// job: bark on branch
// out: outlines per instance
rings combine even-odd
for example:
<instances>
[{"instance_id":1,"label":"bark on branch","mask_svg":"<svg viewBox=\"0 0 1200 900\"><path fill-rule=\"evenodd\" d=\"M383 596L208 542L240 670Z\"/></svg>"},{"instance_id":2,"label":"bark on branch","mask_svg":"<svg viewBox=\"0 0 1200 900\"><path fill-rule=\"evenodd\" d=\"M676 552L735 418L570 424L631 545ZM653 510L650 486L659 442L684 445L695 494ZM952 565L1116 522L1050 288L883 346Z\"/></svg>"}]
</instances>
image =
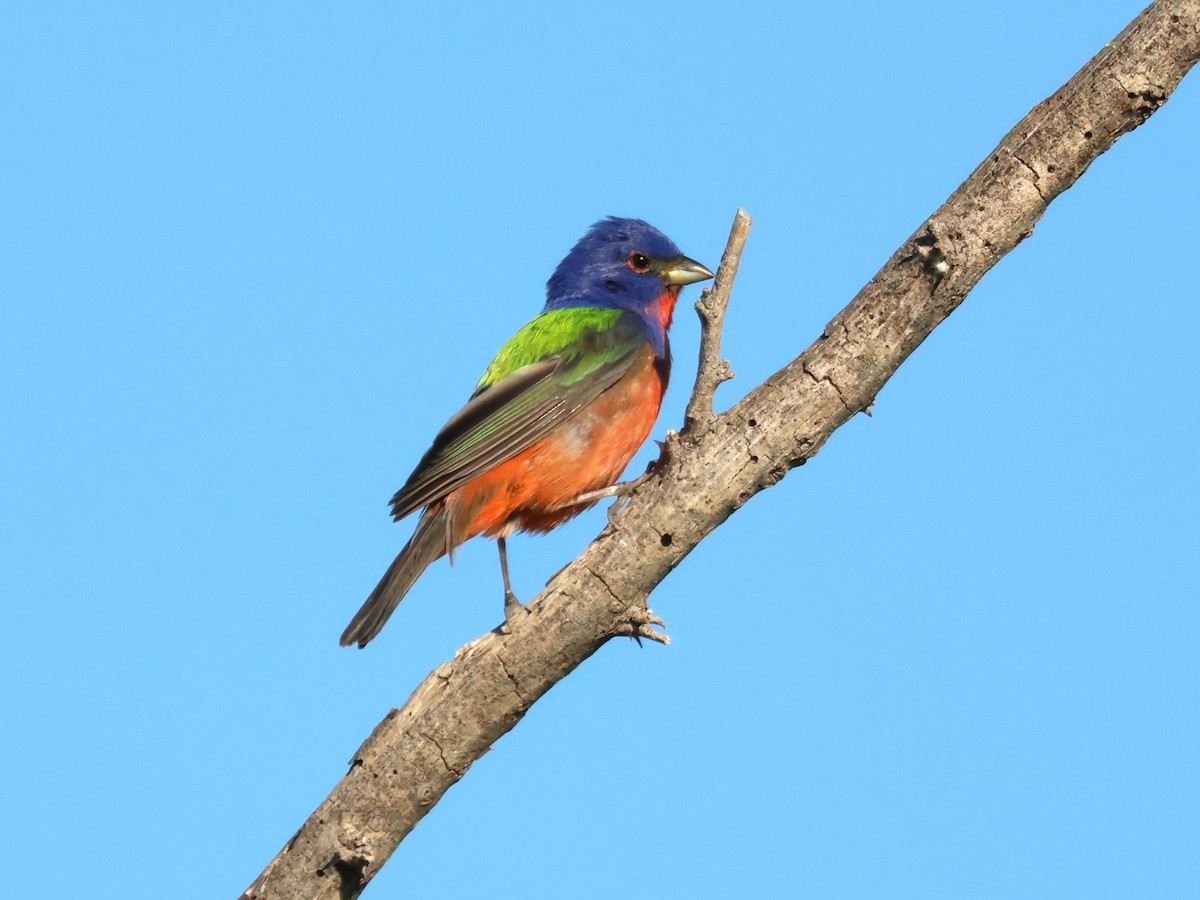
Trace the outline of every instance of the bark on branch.
<instances>
[{"instance_id":1,"label":"bark on branch","mask_svg":"<svg viewBox=\"0 0 1200 900\"><path fill-rule=\"evenodd\" d=\"M753 496L814 455L837 427L868 406L897 368L998 260L1029 235L1049 203L1082 175L1092 161L1161 106L1200 55L1200 0L1157 0L1064 86L1027 115L935 213L912 235L806 351L722 415L712 414L711 394L725 375L717 341L723 306L709 294L701 311L706 334L699 380L682 434L670 436L658 477L647 480L583 555L556 576L507 633L491 632L471 642L429 675L401 709L390 712L355 754L348 773L243 896L244 898L355 898L414 826L452 784L549 689L615 635L635 635L656 621L645 604L652 590L701 540ZM723 264L716 288L732 283Z\"/></svg>"}]
</instances>

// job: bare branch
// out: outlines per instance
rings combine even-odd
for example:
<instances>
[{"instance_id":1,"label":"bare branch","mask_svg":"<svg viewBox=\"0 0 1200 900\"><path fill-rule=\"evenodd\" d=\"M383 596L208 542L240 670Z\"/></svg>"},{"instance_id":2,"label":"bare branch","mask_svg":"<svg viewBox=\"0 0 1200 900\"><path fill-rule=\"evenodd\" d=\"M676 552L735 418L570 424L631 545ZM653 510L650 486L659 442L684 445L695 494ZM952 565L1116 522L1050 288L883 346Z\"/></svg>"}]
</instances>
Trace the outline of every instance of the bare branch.
<instances>
[{"instance_id":1,"label":"bare branch","mask_svg":"<svg viewBox=\"0 0 1200 900\"><path fill-rule=\"evenodd\" d=\"M744 210L738 209L723 256L716 274L714 286L703 291L695 307L701 321L701 334L697 375L692 394L685 412L685 430L710 421L713 415L713 402L717 386L734 377L729 363L721 357L721 342L724 319L740 260L751 225L751 218Z\"/></svg>"},{"instance_id":2,"label":"bare branch","mask_svg":"<svg viewBox=\"0 0 1200 900\"><path fill-rule=\"evenodd\" d=\"M937 211L898 250L811 347L724 414L711 415L711 393L706 386L688 412L701 427L689 428L672 444L656 478L647 481L580 558L560 572L506 633L491 632L473 641L428 676L399 711L393 710L356 753L349 772L243 896L247 898L355 898L417 822L498 738L513 727L536 700L614 635L642 634L656 621L645 605L651 591L708 534L751 497L815 454L835 429L869 404L898 367L994 264L1029 234L1051 200L1077 180L1093 160L1160 107L1200 55L1200 0L1157 0L1061 89L1030 112ZM719 361L719 348L704 356Z\"/></svg>"}]
</instances>

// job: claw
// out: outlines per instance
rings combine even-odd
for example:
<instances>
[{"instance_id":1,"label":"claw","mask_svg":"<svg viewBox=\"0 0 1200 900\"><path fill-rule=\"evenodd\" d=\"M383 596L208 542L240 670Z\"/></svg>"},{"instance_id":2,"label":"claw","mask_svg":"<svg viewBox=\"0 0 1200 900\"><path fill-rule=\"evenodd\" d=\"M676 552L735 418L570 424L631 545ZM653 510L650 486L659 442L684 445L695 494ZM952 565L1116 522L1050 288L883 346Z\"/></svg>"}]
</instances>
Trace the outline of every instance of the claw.
<instances>
[{"instance_id":1,"label":"claw","mask_svg":"<svg viewBox=\"0 0 1200 900\"><path fill-rule=\"evenodd\" d=\"M654 442L660 447L660 453L658 457L648 463L646 472L643 478L653 474L662 472L669 463L672 453L671 444L678 436L678 432L673 429L669 429L664 440Z\"/></svg>"},{"instance_id":2,"label":"claw","mask_svg":"<svg viewBox=\"0 0 1200 900\"><path fill-rule=\"evenodd\" d=\"M505 623L511 625L515 616L519 613L525 611L525 607L511 591L512 590L506 590L504 598Z\"/></svg>"},{"instance_id":3,"label":"claw","mask_svg":"<svg viewBox=\"0 0 1200 900\"><path fill-rule=\"evenodd\" d=\"M647 609L640 613L634 613L628 621L621 624L616 630L616 635L629 637L636 641L640 647L644 639L667 645L671 644L669 636L649 627L651 625L666 626L664 621Z\"/></svg>"}]
</instances>

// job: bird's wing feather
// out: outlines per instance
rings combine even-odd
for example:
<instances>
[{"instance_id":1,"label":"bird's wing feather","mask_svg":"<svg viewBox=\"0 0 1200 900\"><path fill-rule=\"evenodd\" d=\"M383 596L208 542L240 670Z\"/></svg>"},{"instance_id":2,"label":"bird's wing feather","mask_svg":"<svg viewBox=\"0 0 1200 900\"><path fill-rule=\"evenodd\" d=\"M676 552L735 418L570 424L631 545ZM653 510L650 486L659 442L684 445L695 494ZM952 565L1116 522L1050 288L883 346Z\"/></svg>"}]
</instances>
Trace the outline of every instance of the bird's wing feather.
<instances>
[{"instance_id":1,"label":"bird's wing feather","mask_svg":"<svg viewBox=\"0 0 1200 900\"><path fill-rule=\"evenodd\" d=\"M441 430L411 476L392 499L392 513L396 520L449 494L472 479L524 451L614 385L631 368L647 338L642 328L627 317L614 315L601 322L590 321L548 355L508 371L490 384L485 382L505 356L524 362L512 347L522 333L502 349L475 395Z\"/></svg>"}]
</instances>

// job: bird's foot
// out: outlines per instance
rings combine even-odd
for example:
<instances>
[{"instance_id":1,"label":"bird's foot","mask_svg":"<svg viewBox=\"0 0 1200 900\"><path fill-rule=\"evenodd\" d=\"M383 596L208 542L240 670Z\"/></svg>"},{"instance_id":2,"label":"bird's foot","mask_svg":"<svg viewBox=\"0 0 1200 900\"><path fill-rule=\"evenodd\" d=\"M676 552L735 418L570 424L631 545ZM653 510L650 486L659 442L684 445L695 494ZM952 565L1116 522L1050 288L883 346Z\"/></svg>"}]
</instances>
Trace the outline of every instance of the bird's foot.
<instances>
[{"instance_id":1,"label":"bird's foot","mask_svg":"<svg viewBox=\"0 0 1200 900\"><path fill-rule=\"evenodd\" d=\"M587 504L591 504L606 498L615 497L626 499L642 484L647 480L649 474L624 482L620 482L607 487L589 491L579 495L556 509L562 509Z\"/></svg>"},{"instance_id":2,"label":"bird's foot","mask_svg":"<svg viewBox=\"0 0 1200 900\"><path fill-rule=\"evenodd\" d=\"M521 613L527 612L526 607L522 604L511 590L506 590L504 598L505 627L511 626L516 616Z\"/></svg>"},{"instance_id":3,"label":"bird's foot","mask_svg":"<svg viewBox=\"0 0 1200 900\"><path fill-rule=\"evenodd\" d=\"M629 481L623 482L581 494L556 509L562 509L593 504L603 499L611 497L617 498L617 502L608 508L609 521L611 525L613 515L627 504L632 494L651 477L653 473L649 471L643 475Z\"/></svg>"},{"instance_id":4,"label":"bird's foot","mask_svg":"<svg viewBox=\"0 0 1200 900\"><path fill-rule=\"evenodd\" d=\"M679 433L674 429L668 429L664 440L654 442L660 447L660 453L658 457L648 463L644 478L654 474L661 474L666 468L672 457L672 444L679 438Z\"/></svg>"},{"instance_id":5,"label":"bird's foot","mask_svg":"<svg viewBox=\"0 0 1200 900\"><path fill-rule=\"evenodd\" d=\"M614 633L618 636L632 637L641 647L643 638L666 645L670 644L670 637L648 626L655 625L665 628L665 622L645 607L632 612L628 620L617 627Z\"/></svg>"}]
</instances>

